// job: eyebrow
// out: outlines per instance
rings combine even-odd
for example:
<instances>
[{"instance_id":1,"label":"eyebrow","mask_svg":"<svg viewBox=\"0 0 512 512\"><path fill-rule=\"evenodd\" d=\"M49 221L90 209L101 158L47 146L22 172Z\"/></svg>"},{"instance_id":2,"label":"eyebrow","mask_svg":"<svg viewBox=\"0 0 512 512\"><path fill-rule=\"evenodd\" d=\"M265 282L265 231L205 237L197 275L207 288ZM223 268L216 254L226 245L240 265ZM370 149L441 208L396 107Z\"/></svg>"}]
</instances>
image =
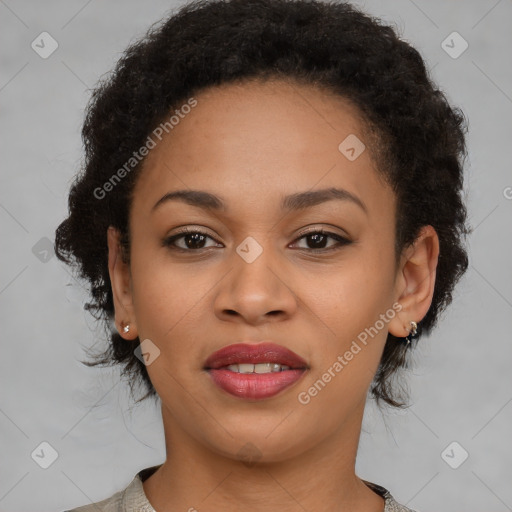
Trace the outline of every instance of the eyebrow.
<instances>
[{"instance_id":1,"label":"eyebrow","mask_svg":"<svg viewBox=\"0 0 512 512\"><path fill-rule=\"evenodd\" d=\"M367 210L366 206L360 198L345 189L335 188L330 188L308 191L292 194L284 197L281 202L281 210L292 211L303 210L331 200L347 201L357 205L367 214ZM156 202L151 211L155 211L161 205L169 201L180 201L193 206L208 210L218 211L227 209L225 202L219 197L206 191L194 190L177 190L166 194Z\"/></svg>"}]
</instances>

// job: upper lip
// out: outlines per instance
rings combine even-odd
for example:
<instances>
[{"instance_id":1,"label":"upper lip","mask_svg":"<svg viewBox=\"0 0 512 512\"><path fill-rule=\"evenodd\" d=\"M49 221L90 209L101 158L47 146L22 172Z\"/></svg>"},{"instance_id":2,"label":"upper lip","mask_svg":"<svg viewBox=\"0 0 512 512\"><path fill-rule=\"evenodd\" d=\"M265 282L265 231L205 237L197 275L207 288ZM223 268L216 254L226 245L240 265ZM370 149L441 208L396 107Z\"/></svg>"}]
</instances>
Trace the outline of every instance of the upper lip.
<instances>
[{"instance_id":1,"label":"upper lip","mask_svg":"<svg viewBox=\"0 0 512 512\"><path fill-rule=\"evenodd\" d=\"M256 344L238 343L227 346L211 354L207 359L204 366L205 369L216 369L235 364L242 364L275 363L288 366L293 369L302 369L308 366L305 360L292 351L284 347L271 342L261 342Z\"/></svg>"}]
</instances>

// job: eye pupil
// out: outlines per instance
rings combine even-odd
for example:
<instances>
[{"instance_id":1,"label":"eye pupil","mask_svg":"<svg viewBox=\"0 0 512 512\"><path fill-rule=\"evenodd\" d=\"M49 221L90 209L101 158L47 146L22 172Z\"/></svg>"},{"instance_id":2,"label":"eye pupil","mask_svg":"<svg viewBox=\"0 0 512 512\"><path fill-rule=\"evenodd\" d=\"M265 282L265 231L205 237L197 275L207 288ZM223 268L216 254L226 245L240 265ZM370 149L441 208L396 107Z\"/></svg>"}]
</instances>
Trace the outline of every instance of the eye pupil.
<instances>
[{"instance_id":1,"label":"eye pupil","mask_svg":"<svg viewBox=\"0 0 512 512\"><path fill-rule=\"evenodd\" d=\"M308 235L309 238L313 240L313 244L314 248L325 248L325 242L327 237L323 234L319 233L315 233L317 234Z\"/></svg>"},{"instance_id":2,"label":"eye pupil","mask_svg":"<svg viewBox=\"0 0 512 512\"><path fill-rule=\"evenodd\" d=\"M203 234L197 233L192 233L194 234L189 234L185 236L184 237L185 242L187 247L190 248L202 248L202 245L201 247L197 247L198 240L200 245L201 242L205 243L204 242L205 237ZM192 243L189 243L190 240L192 240Z\"/></svg>"}]
</instances>

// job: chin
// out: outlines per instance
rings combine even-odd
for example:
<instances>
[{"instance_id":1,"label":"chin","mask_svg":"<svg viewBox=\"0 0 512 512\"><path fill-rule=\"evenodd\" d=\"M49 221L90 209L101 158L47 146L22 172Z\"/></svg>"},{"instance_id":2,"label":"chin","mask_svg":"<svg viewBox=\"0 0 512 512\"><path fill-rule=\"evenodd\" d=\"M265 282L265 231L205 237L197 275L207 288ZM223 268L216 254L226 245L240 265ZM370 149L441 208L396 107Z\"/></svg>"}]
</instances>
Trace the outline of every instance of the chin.
<instances>
[{"instance_id":1,"label":"chin","mask_svg":"<svg viewBox=\"0 0 512 512\"><path fill-rule=\"evenodd\" d=\"M210 450L228 459L241 461L247 466L253 466L258 464L284 462L297 456L315 443L314 437L318 441L318 435L311 435L312 439L310 443L300 438L296 432L287 431L273 432L269 437L266 430L260 429L257 435L250 432L241 433L231 431L235 437L232 438L227 435L222 439L209 439L207 443Z\"/></svg>"}]
</instances>

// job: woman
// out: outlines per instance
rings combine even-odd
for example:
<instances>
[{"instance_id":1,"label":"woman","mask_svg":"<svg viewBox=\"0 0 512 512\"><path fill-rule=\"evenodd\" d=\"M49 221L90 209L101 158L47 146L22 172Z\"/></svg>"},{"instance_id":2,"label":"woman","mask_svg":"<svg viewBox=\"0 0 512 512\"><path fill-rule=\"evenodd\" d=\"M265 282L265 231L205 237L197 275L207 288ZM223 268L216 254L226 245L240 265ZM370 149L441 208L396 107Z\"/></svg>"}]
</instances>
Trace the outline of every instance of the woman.
<instances>
[{"instance_id":1,"label":"woman","mask_svg":"<svg viewBox=\"0 0 512 512\"><path fill-rule=\"evenodd\" d=\"M138 378L148 387L146 396L161 400L167 458L161 465L141 470L127 487L104 501L73 509L80 512L96 510L195 511L244 510L388 512L410 510L396 502L388 490L355 475L355 460L366 399L369 392L381 403L399 407L405 404L400 371L421 335L430 333L468 263L464 245L466 210L461 197L465 148L463 114L450 105L428 77L422 57L388 27L344 3L296 0L215 0L189 3L128 49L111 76L95 89L83 128L86 162L69 195L69 216L56 231L56 252L63 261L77 264L93 291L90 306L115 325L109 351L94 364L122 364L132 383Z\"/></svg>"}]
</instances>

